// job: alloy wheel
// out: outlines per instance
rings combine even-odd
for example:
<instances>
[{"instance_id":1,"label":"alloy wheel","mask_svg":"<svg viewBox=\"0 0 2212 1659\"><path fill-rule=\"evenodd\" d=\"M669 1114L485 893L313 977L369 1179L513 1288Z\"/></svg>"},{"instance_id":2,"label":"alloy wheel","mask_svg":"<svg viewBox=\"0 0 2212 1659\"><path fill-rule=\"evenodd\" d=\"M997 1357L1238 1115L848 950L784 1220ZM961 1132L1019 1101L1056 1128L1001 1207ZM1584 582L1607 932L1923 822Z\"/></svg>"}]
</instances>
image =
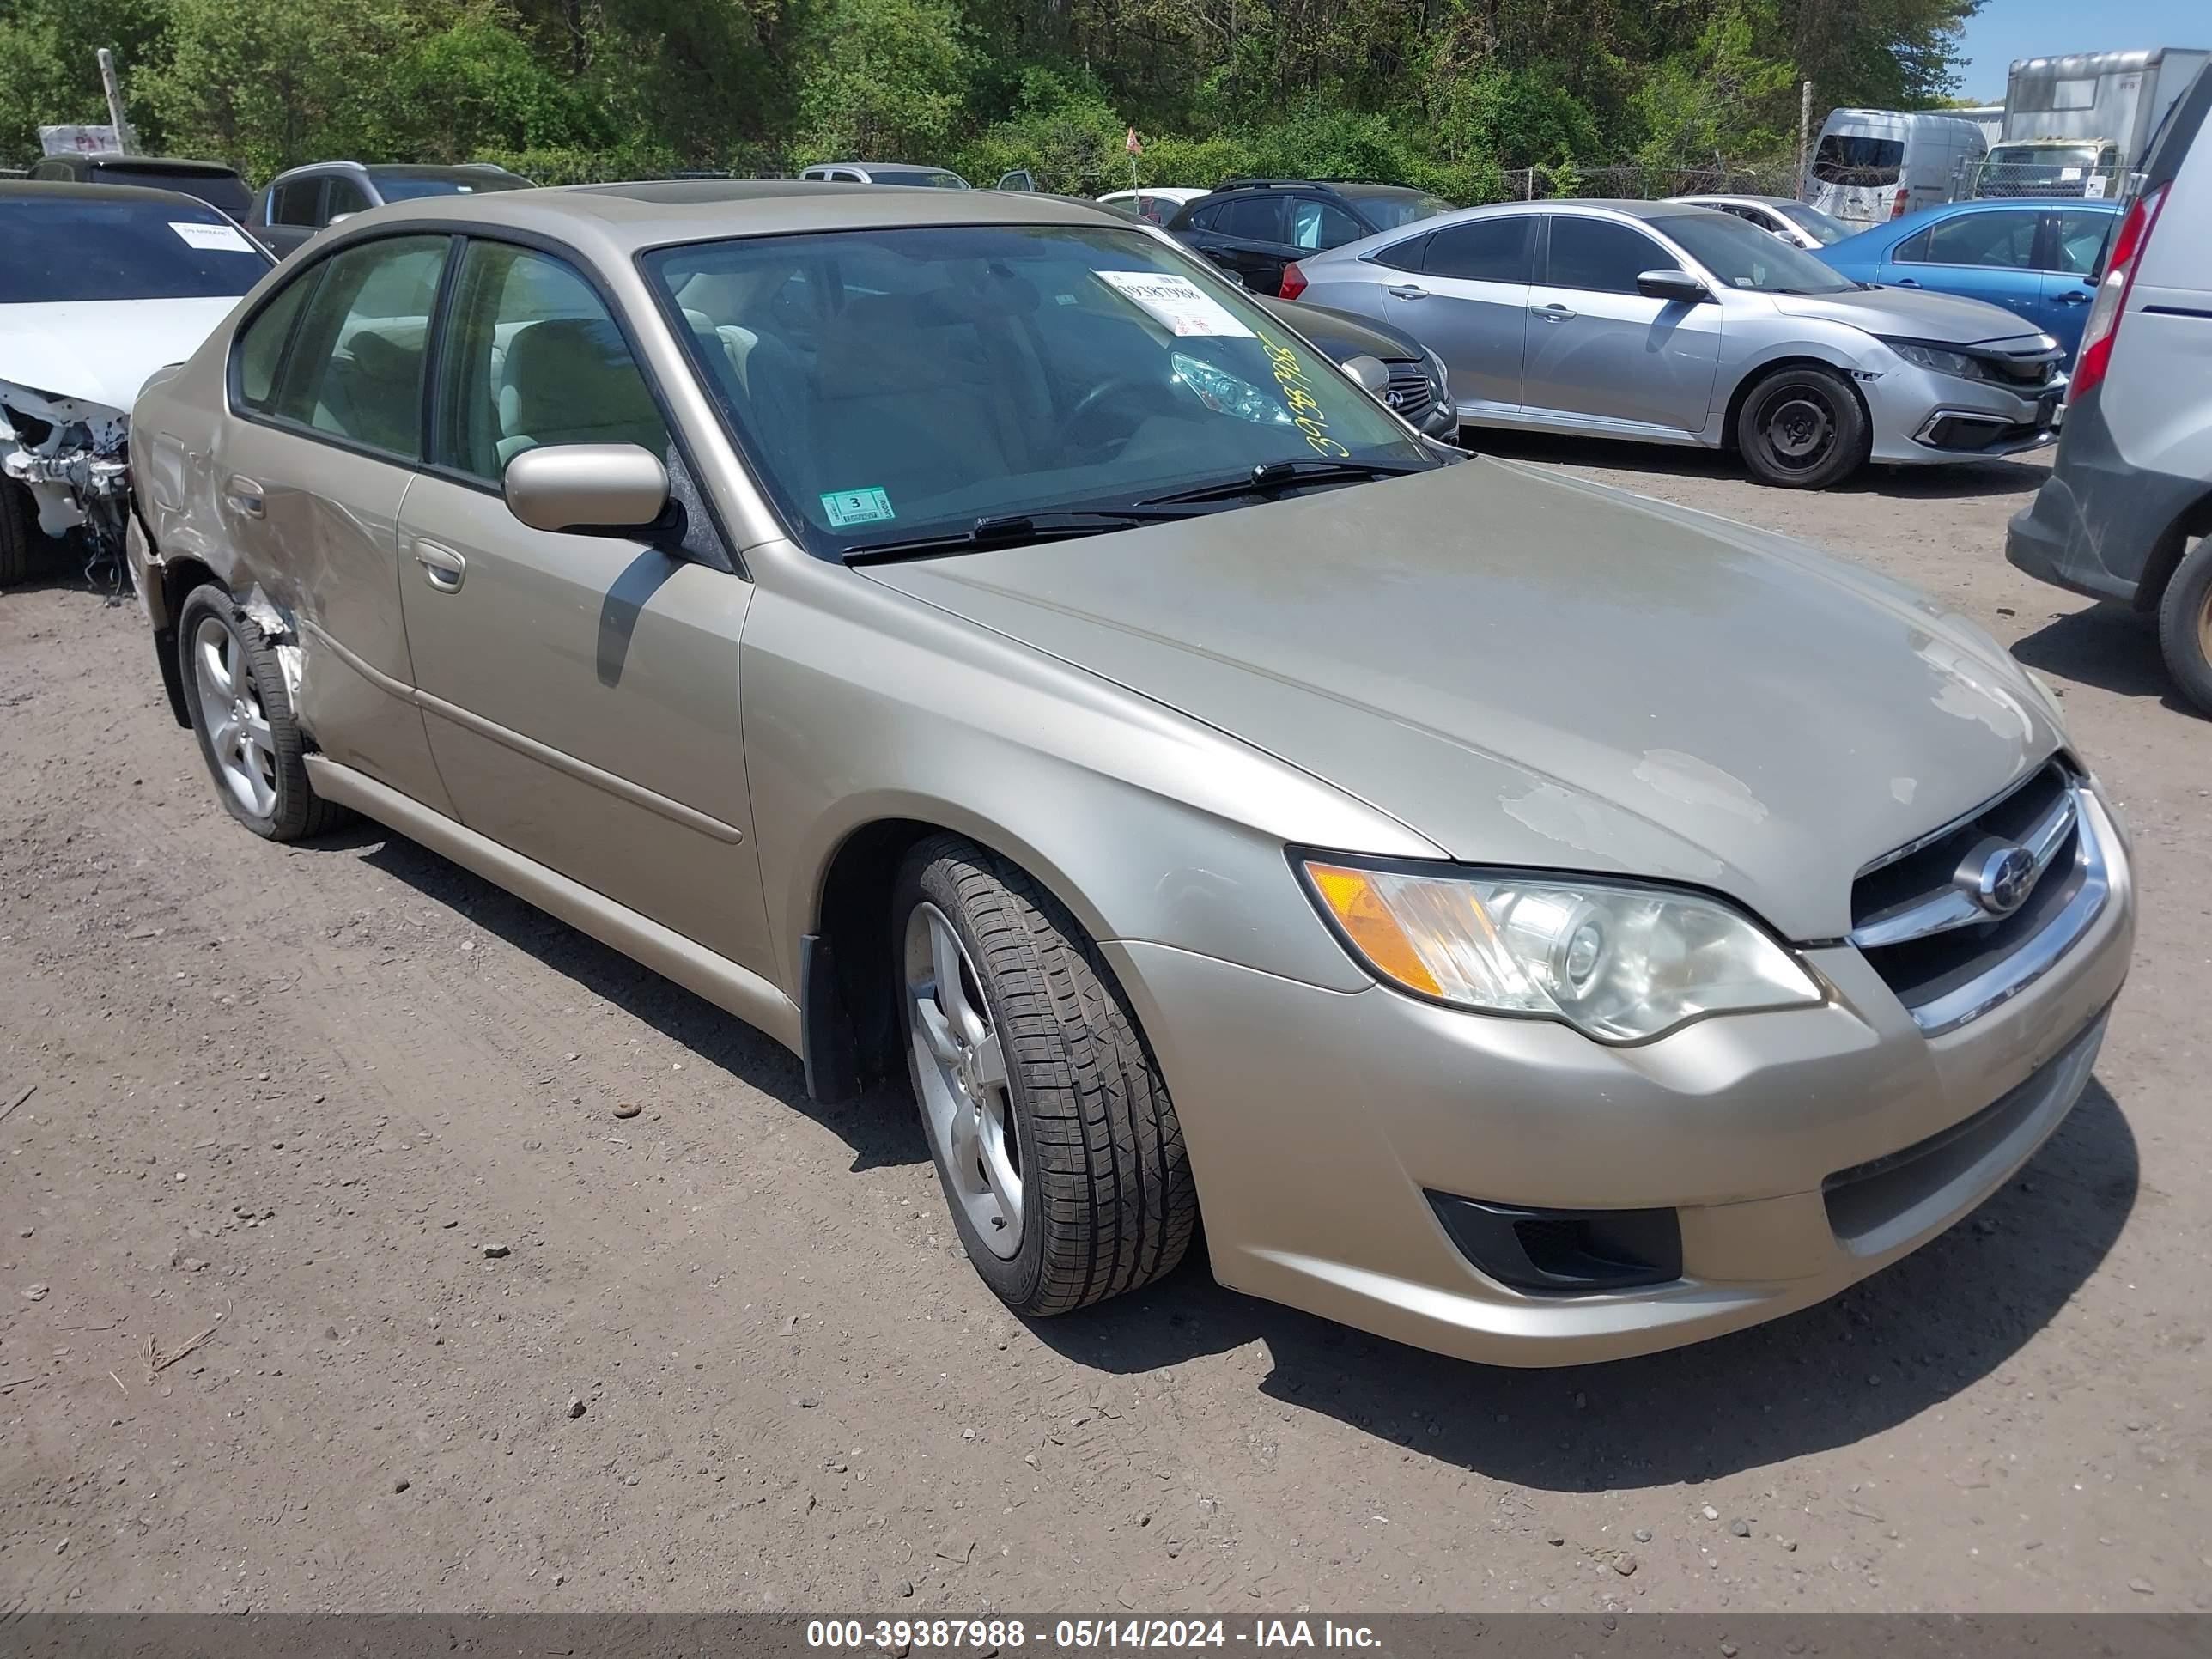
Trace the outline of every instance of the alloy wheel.
<instances>
[{"instance_id":1,"label":"alloy wheel","mask_svg":"<svg viewBox=\"0 0 2212 1659\"><path fill-rule=\"evenodd\" d=\"M269 817L276 806L277 765L274 740L263 702L242 647L234 632L219 618L210 615L200 621L192 641L193 678L202 729L206 732L222 782L254 817Z\"/></svg>"},{"instance_id":2,"label":"alloy wheel","mask_svg":"<svg viewBox=\"0 0 2212 1659\"><path fill-rule=\"evenodd\" d=\"M950 918L933 903L916 904L907 921L903 952L904 1001L920 1103L934 1150L971 1230L996 1256L1012 1259L1021 1249L1024 1198L1024 1158L1011 1097L1007 1057L973 964Z\"/></svg>"}]
</instances>

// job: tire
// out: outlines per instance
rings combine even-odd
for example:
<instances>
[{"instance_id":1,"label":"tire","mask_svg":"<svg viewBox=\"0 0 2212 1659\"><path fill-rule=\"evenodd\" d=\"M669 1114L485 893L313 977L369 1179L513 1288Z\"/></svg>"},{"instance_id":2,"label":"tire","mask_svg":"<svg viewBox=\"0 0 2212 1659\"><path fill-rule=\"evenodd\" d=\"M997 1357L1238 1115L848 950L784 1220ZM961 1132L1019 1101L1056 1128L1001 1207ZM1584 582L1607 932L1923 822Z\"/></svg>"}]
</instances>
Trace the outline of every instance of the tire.
<instances>
[{"instance_id":1,"label":"tire","mask_svg":"<svg viewBox=\"0 0 2212 1659\"><path fill-rule=\"evenodd\" d=\"M24 582L33 572L34 560L43 556L50 544L37 525L33 500L27 488L13 479L0 478L0 589Z\"/></svg>"},{"instance_id":2,"label":"tire","mask_svg":"<svg viewBox=\"0 0 2212 1659\"><path fill-rule=\"evenodd\" d=\"M1824 489L1842 482L1863 466L1870 449L1870 429L1865 410L1850 382L1833 370L1810 365L1793 365L1777 369L1754 383L1739 408L1735 439L1748 470L1762 483L1785 488Z\"/></svg>"},{"instance_id":3,"label":"tire","mask_svg":"<svg viewBox=\"0 0 2212 1659\"><path fill-rule=\"evenodd\" d=\"M1186 1254L1198 1222L1198 1206L1182 1133L1158 1069L1107 965L1073 917L1023 872L956 836L938 836L919 845L907 860L896 887L891 919L898 1027L906 1042L910 1078L954 1224L980 1277L1014 1313L1030 1317L1062 1314L1140 1287L1170 1273ZM957 956L960 1010L949 1009L937 988L946 940ZM1016 1213L1009 1219L1006 1190L1010 1176Z\"/></svg>"},{"instance_id":4,"label":"tire","mask_svg":"<svg viewBox=\"0 0 2212 1659\"><path fill-rule=\"evenodd\" d=\"M315 794L301 759L306 745L289 703L289 689L275 652L258 629L242 624L235 602L224 588L210 582L193 590L179 610L176 639L179 669L193 730L220 798L240 823L264 839L288 842L321 834L345 820L345 811Z\"/></svg>"},{"instance_id":5,"label":"tire","mask_svg":"<svg viewBox=\"0 0 2212 1659\"><path fill-rule=\"evenodd\" d=\"M2212 536L2199 539L2170 577L2157 614L2161 654L2179 690L2202 711L2212 715Z\"/></svg>"}]
</instances>

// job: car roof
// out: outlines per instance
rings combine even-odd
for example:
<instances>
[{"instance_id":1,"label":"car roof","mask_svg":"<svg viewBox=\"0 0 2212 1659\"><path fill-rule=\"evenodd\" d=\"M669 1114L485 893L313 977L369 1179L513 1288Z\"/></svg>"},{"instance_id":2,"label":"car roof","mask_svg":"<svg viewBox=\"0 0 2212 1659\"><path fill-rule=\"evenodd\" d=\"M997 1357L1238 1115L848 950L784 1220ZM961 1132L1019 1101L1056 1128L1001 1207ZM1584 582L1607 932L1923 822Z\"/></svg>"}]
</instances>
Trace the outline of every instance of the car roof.
<instances>
[{"instance_id":1,"label":"car roof","mask_svg":"<svg viewBox=\"0 0 2212 1659\"><path fill-rule=\"evenodd\" d=\"M925 191L860 188L824 180L700 179L638 181L419 199L375 209L347 221L338 238L319 237L317 243L349 241L398 224L474 223L538 232L619 258L638 250L663 245L737 237L875 228L1038 224L1133 228L1130 219L1091 203L1025 192Z\"/></svg>"},{"instance_id":2,"label":"car roof","mask_svg":"<svg viewBox=\"0 0 2212 1659\"><path fill-rule=\"evenodd\" d=\"M876 169L912 171L952 174L951 169L935 164L919 163L884 161L839 161L812 164L813 167L849 167L867 170Z\"/></svg>"},{"instance_id":3,"label":"car roof","mask_svg":"<svg viewBox=\"0 0 2212 1659\"><path fill-rule=\"evenodd\" d=\"M439 178L490 173L517 176L499 164L482 162L432 164L416 163L365 163L348 159L331 159L291 167L270 179L270 184L295 175L340 171L402 178Z\"/></svg>"},{"instance_id":4,"label":"car roof","mask_svg":"<svg viewBox=\"0 0 2212 1659\"><path fill-rule=\"evenodd\" d=\"M1808 205L1793 198L1777 196L1726 192L1688 192L1662 199L1677 204L1697 204L1721 202L1775 207Z\"/></svg>"},{"instance_id":5,"label":"car roof","mask_svg":"<svg viewBox=\"0 0 2212 1659\"><path fill-rule=\"evenodd\" d=\"M202 199L185 193L140 185L112 185L70 180L35 180L25 179L0 179L0 200L22 200L127 202L162 205L173 210L184 205L204 212L221 212Z\"/></svg>"},{"instance_id":6,"label":"car roof","mask_svg":"<svg viewBox=\"0 0 2212 1659\"><path fill-rule=\"evenodd\" d=\"M127 166L151 170L208 176L238 176L235 169L225 163L191 158L142 155L117 151L77 152L64 156L40 158L43 161L57 160L89 164Z\"/></svg>"}]
</instances>

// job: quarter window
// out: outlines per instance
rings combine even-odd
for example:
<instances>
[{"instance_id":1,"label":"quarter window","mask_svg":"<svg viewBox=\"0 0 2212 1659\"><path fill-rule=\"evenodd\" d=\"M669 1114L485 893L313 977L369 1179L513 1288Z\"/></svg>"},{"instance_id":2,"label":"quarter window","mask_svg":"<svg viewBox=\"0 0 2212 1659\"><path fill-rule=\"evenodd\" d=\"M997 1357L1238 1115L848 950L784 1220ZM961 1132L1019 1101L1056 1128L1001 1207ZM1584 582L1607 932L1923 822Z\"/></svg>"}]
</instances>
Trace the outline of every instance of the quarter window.
<instances>
[{"instance_id":1,"label":"quarter window","mask_svg":"<svg viewBox=\"0 0 2212 1659\"><path fill-rule=\"evenodd\" d=\"M1551 285L1600 292L1637 293L1637 276L1644 270L1680 269L1679 263L1649 237L1625 225L1595 218L1556 215L1552 217L1547 280Z\"/></svg>"},{"instance_id":2,"label":"quarter window","mask_svg":"<svg viewBox=\"0 0 2212 1659\"><path fill-rule=\"evenodd\" d=\"M1423 269L1432 275L1464 280L1526 284L1532 280L1533 233L1536 222L1534 215L1516 214L1469 221L1440 228L1429 240Z\"/></svg>"},{"instance_id":3,"label":"quarter window","mask_svg":"<svg viewBox=\"0 0 2212 1659\"><path fill-rule=\"evenodd\" d=\"M264 414L270 412L276 375L283 364L284 350L304 302L317 284L321 274L319 269L290 283L258 313L240 332L237 347L240 402L247 409Z\"/></svg>"},{"instance_id":4,"label":"quarter window","mask_svg":"<svg viewBox=\"0 0 2212 1659\"><path fill-rule=\"evenodd\" d=\"M412 459L420 456L422 386L429 319L450 238L415 236L388 239L357 246L322 262L321 276L301 318L273 408L276 415L327 434Z\"/></svg>"},{"instance_id":5,"label":"quarter window","mask_svg":"<svg viewBox=\"0 0 2212 1659\"><path fill-rule=\"evenodd\" d=\"M542 444L637 443L665 459L671 443L665 422L623 337L596 293L570 265L545 255L495 241L473 241L454 291L445 344L434 461L494 484L514 456ZM730 343L716 335L714 349L727 352Z\"/></svg>"}]
</instances>

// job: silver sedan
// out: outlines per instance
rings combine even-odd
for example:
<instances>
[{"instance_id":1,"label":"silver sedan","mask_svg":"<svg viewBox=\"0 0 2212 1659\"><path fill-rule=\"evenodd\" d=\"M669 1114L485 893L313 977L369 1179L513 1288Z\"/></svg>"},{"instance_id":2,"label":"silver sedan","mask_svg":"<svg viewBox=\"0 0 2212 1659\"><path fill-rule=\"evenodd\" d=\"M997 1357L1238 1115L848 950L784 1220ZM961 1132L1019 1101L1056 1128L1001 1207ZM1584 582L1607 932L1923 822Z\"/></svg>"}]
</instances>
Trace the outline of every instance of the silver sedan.
<instances>
[{"instance_id":1,"label":"silver sedan","mask_svg":"<svg viewBox=\"0 0 2212 1659\"><path fill-rule=\"evenodd\" d=\"M1736 450L1757 477L1773 484L1817 489L1842 482L1867 462L1932 463L2008 454L2053 441L2065 383L2059 346L2001 308L1975 301L1863 286L1745 221L1709 209L1669 203L1561 202L1472 208L1303 258L1285 276L1283 295L1386 320L1437 352L1448 367L1462 422Z\"/></svg>"}]
</instances>

